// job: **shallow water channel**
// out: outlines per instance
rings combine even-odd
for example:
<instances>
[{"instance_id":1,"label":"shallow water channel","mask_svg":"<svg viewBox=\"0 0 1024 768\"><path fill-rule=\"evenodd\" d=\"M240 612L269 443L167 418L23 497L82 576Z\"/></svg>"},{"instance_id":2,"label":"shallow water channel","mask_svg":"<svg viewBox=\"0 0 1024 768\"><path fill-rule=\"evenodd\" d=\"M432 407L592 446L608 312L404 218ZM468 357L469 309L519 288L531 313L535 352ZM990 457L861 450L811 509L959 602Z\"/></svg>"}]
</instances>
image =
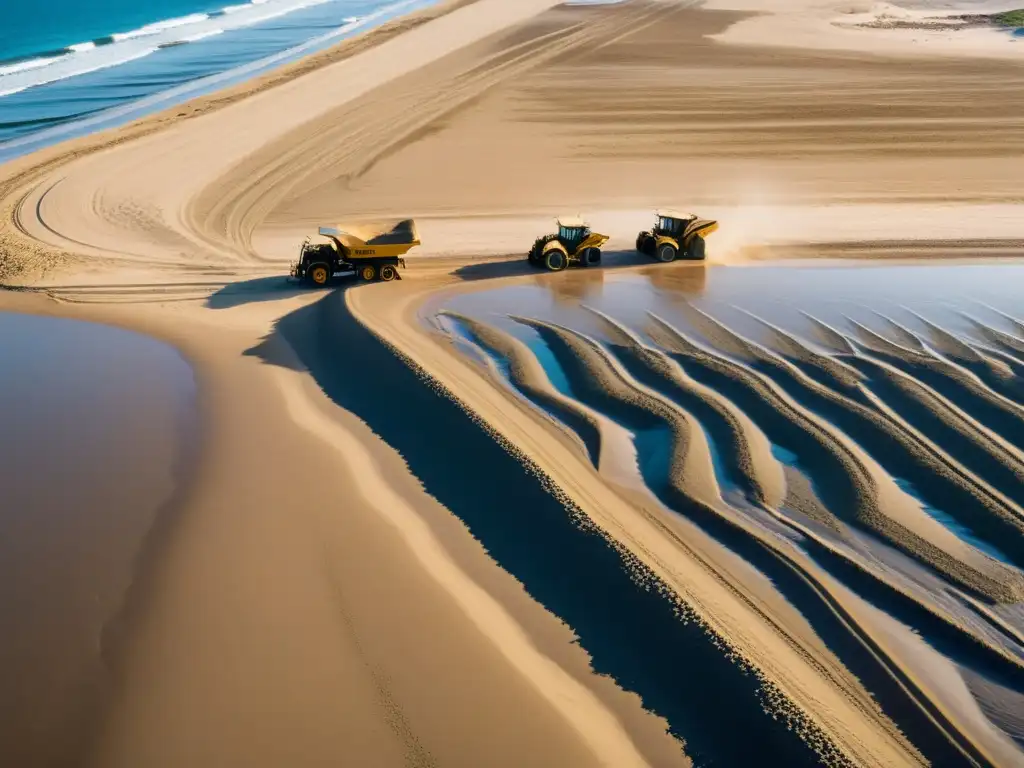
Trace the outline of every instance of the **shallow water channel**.
<instances>
[{"instance_id":1,"label":"shallow water channel","mask_svg":"<svg viewBox=\"0 0 1024 768\"><path fill-rule=\"evenodd\" d=\"M1024 567L1024 537L1017 522L1024 493L1019 470L1024 464L1024 307L1020 300L1024 264L883 264L720 267L679 263L632 270L609 268L531 274L517 281L460 289L424 308L422 321L447 333L460 351L484 363L504 384L578 433L595 459L578 412L512 375L515 366L469 324L439 311L465 316L519 339L561 396L616 423L633 443L636 476L669 512L684 516L775 584L934 764L956 764L943 735L906 700L906 695L820 603L820 595L783 568L759 542L674 490L671 464L678 437L663 406L683 411L704 432L722 501L766 531L793 540L817 564L848 589L942 655L950 665L1020 692L1019 672L966 633L942 622L903 592L898 584L914 584L913 593L963 616L995 647L1013 647L946 594L953 586L917 552L869 525L860 506L872 488L843 457L864 456L873 478L887 474L907 501L977 552L1011 569ZM731 741L717 739L705 725L730 718L739 694L689 707L686 692L648 680L634 687L685 741L698 765L748 759ZM743 464L735 416L740 413L762 436L786 477L786 496L775 511L787 524L768 517ZM835 551L785 527L791 522L839 544ZM680 678L700 677L706 662L683 658ZM625 681L630 677L596 654L595 666ZM747 732L751 746L771 734ZM885 563L885 568L864 570L859 563Z\"/></svg>"},{"instance_id":2,"label":"shallow water channel","mask_svg":"<svg viewBox=\"0 0 1024 768\"><path fill-rule=\"evenodd\" d=\"M935 265L923 264L897 265L764 266L724 267L687 264L657 265L637 271L578 269L556 274L542 273L513 285L450 296L444 308L487 322L513 335L528 345L557 390L573 398L565 371L537 331L510 318L519 315L556 323L592 337L614 352L635 376L643 372L617 348L605 325L588 307L608 314L649 342L650 314L666 320L696 342L742 364L715 329L694 315L694 307L746 341L763 344L771 326L791 335L820 355L831 355L861 369L881 363L935 389L958 412L985 425L1020 453L1024 422L1014 415L1024 413L1024 347L1019 286L1024 285L1024 264ZM854 432L851 437L868 441L863 447L897 479L901 488L919 502L923 511L963 540L1000 561L1011 562L992 534L980 534L965 521L969 514L952 515L938 484L926 493L910 479L903 479L903 460L869 433ZM898 403L899 416L984 475L992 468L960 445L926 412L909 401ZM671 450L666 430L636 430L634 425L622 424L633 433L643 476L655 485L667 467L653 458ZM748 360L744 364L774 380L782 390L829 420L837 417L808 386L761 363ZM721 394L747 403L751 394L712 371L681 361L688 375L711 388L735 387ZM705 425L716 476L724 495L736 492L712 425ZM802 473L806 458L793 446L774 445L775 458ZM866 393L844 393L865 404L873 395L890 396L891 387L886 379L866 383ZM991 470L1001 493L1020 494L1019 482ZM787 356L797 375L820 376L804 359ZM857 430L864 426L855 415L839 426ZM922 366L920 358L937 358ZM950 348L950 337L962 345ZM505 363L495 358L499 371Z\"/></svg>"}]
</instances>

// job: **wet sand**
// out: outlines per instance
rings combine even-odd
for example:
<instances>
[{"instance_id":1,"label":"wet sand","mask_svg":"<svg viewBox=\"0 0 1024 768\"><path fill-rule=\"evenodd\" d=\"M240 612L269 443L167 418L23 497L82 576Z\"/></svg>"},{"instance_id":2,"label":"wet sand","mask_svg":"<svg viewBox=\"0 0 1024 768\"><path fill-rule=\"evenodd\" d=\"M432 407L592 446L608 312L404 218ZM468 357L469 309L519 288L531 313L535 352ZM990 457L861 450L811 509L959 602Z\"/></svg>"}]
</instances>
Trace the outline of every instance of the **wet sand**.
<instances>
[{"instance_id":1,"label":"wet sand","mask_svg":"<svg viewBox=\"0 0 1024 768\"><path fill-rule=\"evenodd\" d=\"M894 262L918 257L1013 265L1020 254L1021 65L965 56L901 57L756 47L713 39L747 14L641 0L608 7L556 7L548 0L451 3L246 88L10 164L0 171L0 278L25 290L0 294L3 309L99 320L149 333L179 348L196 372L205 442L179 514L157 520L116 623L122 639L108 662L110 693L81 742L80 763L92 765L625 765L750 764L769 753L789 765L1019 764L1022 657L1021 320L998 277L961 278L980 306L951 313L904 301L897 272L820 285L796 267L761 269L750 262L854 257ZM318 225L382 215L416 215L423 240L399 283L310 291L281 278L301 239ZM652 267L631 251L634 235L664 203L721 218L707 265ZM611 237L602 269L537 276L519 255L563 208L585 213ZM523 288L544 294L542 306L500 297ZM59 723L46 736L55 743L68 736Z\"/></svg>"},{"instance_id":2,"label":"wet sand","mask_svg":"<svg viewBox=\"0 0 1024 768\"><path fill-rule=\"evenodd\" d=\"M0 487L4 488L0 527L0 614L4 619L3 641L0 645L0 754L9 765L71 765L84 750L110 691L108 662L116 656L118 626L113 619L121 610L155 522L175 516L194 469L199 441L193 373L173 348L141 335L96 324L0 312L0 424Z\"/></svg>"}]
</instances>

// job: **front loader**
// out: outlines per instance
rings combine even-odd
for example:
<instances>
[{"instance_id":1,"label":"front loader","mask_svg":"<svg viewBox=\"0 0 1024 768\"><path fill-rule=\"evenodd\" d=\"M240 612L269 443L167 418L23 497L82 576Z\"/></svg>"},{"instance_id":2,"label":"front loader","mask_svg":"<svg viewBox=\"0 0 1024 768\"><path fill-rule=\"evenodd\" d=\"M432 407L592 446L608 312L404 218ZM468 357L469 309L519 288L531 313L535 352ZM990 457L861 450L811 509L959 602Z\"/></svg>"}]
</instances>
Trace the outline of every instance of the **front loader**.
<instances>
[{"instance_id":1,"label":"front loader","mask_svg":"<svg viewBox=\"0 0 1024 768\"><path fill-rule=\"evenodd\" d=\"M594 232L590 228L582 219L574 217L562 217L557 220L558 232L542 236L536 239L528 254L528 260L530 264L553 271L560 271L571 265L577 265L587 267L598 266L601 261L601 247L609 240L609 236Z\"/></svg>"},{"instance_id":2,"label":"front loader","mask_svg":"<svg viewBox=\"0 0 1024 768\"><path fill-rule=\"evenodd\" d=\"M695 215L663 210L656 213L656 222L654 228L639 232L636 241L636 251L666 263L681 258L703 261L706 257L706 237L719 228L718 221L700 218Z\"/></svg>"}]
</instances>

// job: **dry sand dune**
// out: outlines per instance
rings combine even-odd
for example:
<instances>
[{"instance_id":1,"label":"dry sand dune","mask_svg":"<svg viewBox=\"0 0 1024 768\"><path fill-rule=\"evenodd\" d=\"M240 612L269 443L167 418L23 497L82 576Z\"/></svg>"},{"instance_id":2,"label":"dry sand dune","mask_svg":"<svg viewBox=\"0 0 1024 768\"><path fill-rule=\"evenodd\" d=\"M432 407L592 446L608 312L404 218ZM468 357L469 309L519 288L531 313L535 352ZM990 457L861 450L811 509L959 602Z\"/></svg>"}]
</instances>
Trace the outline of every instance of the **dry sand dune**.
<instances>
[{"instance_id":1,"label":"dry sand dune","mask_svg":"<svg viewBox=\"0 0 1024 768\"><path fill-rule=\"evenodd\" d=\"M206 427L201 467L146 544L122 611L106 623L103 678L80 705L95 714L84 734L57 720L0 725L0 748L17 763L113 765L686 765L695 762L867 765L1024 765L1024 456L1024 322L982 307L967 314L971 335L927 318L818 319L798 332L748 312L751 334L686 301L716 266L777 257L1020 256L1024 162L1024 65L1013 59L856 53L729 44L789 19L659 0L576 6L549 0L453 0L266 78L115 131L45 150L0 169L0 281L26 290L0 294L0 307L96 319L140 329L177 345L197 370ZM323 223L413 215L425 240L401 282L311 294L280 279L302 238ZM645 270L631 251L635 232L658 204L687 205L723 221L710 268ZM611 237L604 270L534 278L517 255L562 210L586 212ZM492 285L548 285L554 306L583 313L580 323L496 304L485 317L459 309L458 299ZM665 302L633 323L589 299L617 275L643 275Z\"/></svg>"}]
</instances>

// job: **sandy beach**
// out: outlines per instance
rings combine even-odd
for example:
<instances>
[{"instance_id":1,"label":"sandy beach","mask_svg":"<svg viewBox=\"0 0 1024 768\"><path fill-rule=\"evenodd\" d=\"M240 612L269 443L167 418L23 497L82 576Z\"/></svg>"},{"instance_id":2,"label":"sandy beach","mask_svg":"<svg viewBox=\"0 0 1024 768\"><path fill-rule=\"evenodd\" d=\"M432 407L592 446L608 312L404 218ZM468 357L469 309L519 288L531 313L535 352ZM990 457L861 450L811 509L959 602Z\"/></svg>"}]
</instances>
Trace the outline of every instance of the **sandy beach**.
<instances>
[{"instance_id":1,"label":"sandy beach","mask_svg":"<svg viewBox=\"0 0 1024 768\"><path fill-rule=\"evenodd\" d=\"M553 0L449 0L249 82L125 126L41 150L0 166L0 311L97 322L146 334L178 351L195 376L198 446L152 518L123 515L124 534L97 537L91 556L132 566L80 579L81 602L53 600L52 614L77 616L63 640L24 656L44 621L17 622L32 590L0 592L11 640L0 659L0 759L17 766L482 766L665 766L754 764L770 754L783 765L1024 765L1024 316L1009 291L1024 253L1024 43L1001 31L857 27L894 11L824 2L559 4ZM397 282L312 289L284 279L303 239L322 225L415 216L421 239ZM663 205L718 219L705 264L654 264L634 251L634 237ZM525 249L563 213L582 215L609 238L602 268L543 275L526 265ZM57 579L43 564L27 583Z\"/></svg>"}]
</instances>

